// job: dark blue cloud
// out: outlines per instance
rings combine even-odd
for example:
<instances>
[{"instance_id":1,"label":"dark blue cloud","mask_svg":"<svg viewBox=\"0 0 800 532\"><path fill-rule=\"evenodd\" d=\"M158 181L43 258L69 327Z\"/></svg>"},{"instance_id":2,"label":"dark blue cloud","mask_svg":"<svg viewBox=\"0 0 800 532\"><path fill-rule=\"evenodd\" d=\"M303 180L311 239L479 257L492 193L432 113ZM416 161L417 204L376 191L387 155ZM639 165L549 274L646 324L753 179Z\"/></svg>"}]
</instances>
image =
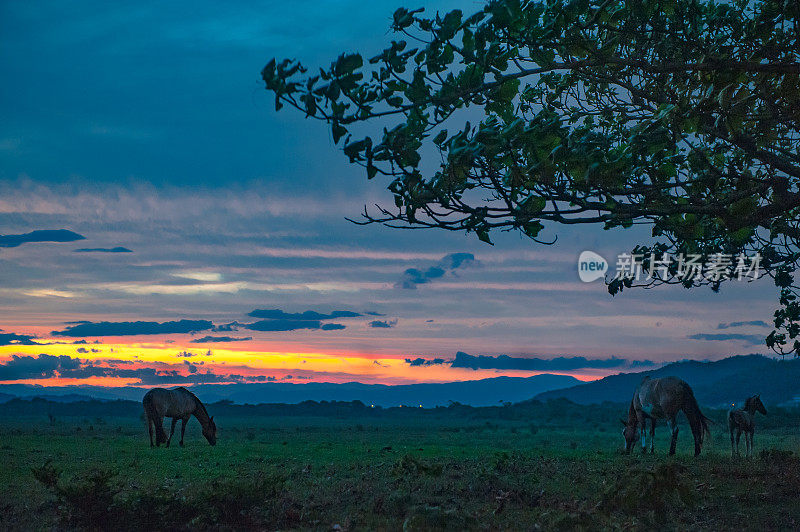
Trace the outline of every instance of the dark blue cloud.
<instances>
[{"instance_id":1,"label":"dark blue cloud","mask_svg":"<svg viewBox=\"0 0 800 532\"><path fill-rule=\"evenodd\" d=\"M44 379L57 377L66 378L110 377L139 379L137 384L192 384L234 382L263 381L261 377L246 377L239 375L226 375L200 371L199 367L203 363L194 363L184 360L182 365L189 371L189 375L184 375L175 369L161 370L153 368L121 368L115 367L117 363L130 364L130 361L108 361L114 364L100 366L92 362L64 355L58 356L40 354L36 356L23 356L13 355L11 359L0 364L0 381L11 381L33 379Z\"/></svg>"},{"instance_id":2,"label":"dark blue cloud","mask_svg":"<svg viewBox=\"0 0 800 532\"><path fill-rule=\"evenodd\" d=\"M0 332L0 346L9 345L38 345L38 343L33 341L34 336L17 334L13 333L4 333Z\"/></svg>"},{"instance_id":3,"label":"dark blue cloud","mask_svg":"<svg viewBox=\"0 0 800 532\"><path fill-rule=\"evenodd\" d=\"M345 325L334 323L329 323L323 324L318 320L280 319L271 319L243 325L244 328L255 331L274 332L282 332L306 329L311 330L333 330L344 329Z\"/></svg>"},{"instance_id":4,"label":"dark blue cloud","mask_svg":"<svg viewBox=\"0 0 800 532\"><path fill-rule=\"evenodd\" d=\"M374 328L392 328L397 322L396 320L388 321L378 320L369 322L369 327Z\"/></svg>"},{"instance_id":5,"label":"dark blue cloud","mask_svg":"<svg viewBox=\"0 0 800 532\"><path fill-rule=\"evenodd\" d=\"M726 323L722 323L718 324L717 329L725 329L743 327L751 326L756 327L760 327L769 328L772 326L762 320L756 320L752 321L741 321Z\"/></svg>"},{"instance_id":6,"label":"dark blue cloud","mask_svg":"<svg viewBox=\"0 0 800 532\"><path fill-rule=\"evenodd\" d=\"M413 367L420 366L440 365L446 363L445 359L439 358L431 359L427 359L419 357L415 359L405 359L406 363Z\"/></svg>"},{"instance_id":7,"label":"dark blue cloud","mask_svg":"<svg viewBox=\"0 0 800 532\"><path fill-rule=\"evenodd\" d=\"M628 360L614 357L602 359L588 359L582 356L564 357L557 357L550 359L545 359L533 357L513 357L506 355L501 355L496 357L483 355L475 356L462 352L458 352L450 367L467 368L475 370L480 369L520 370L529 371L567 371L590 368L595 369L605 369L623 367L628 365Z\"/></svg>"},{"instance_id":8,"label":"dark blue cloud","mask_svg":"<svg viewBox=\"0 0 800 532\"><path fill-rule=\"evenodd\" d=\"M140 380L139 384L192 384L219 383L244 380L241 376L215 374L208 372L196 372L189 375L183 375L176 370L157 370L152 368L124 369L110 368L110 376L124 378L135 378Z\"/></svg>"},{"instance_id":9,"label":"dark blue cloud","mask_svg":"<svg viewBox=\"0 0 800 532\"><path fill-rule=\"evenodd\" d=\"M249 317L264 318L256 323L238 325L248 330L274 332L289 331L306 329L311 330L337 330L346 329L345 325L337 323L321 323L325 320L360 317L361 313L340 310L325 313L309 310L297 313L291 313L278 309L256 309L249 313Z\"/></svg>"},{"instance_id":10,"label":"dark blue cloud","mask_svg":"<svg viewBox=\"0 0 800 532\"><path fill-rule=\"evenodd\" d=\"M279 309L255 309L247 315L254 318L269 319L297 320L308 321L317 321L341 318L360 317L362 314L350 311L335 311L328 313L321 313L309 310L299 313L288 313Z\"/></svg>"},{"instance_id":11,"label":"dark blue cloud","mask_svg":"<svg viewBox=\"0 0 800 532\"><path fill-rule=\"evenodd\" d=\"M716 334L700 333L687 336L687 339L707 341L740 341L750 345L763 345L765 341L765 337L760 335L738 334Z\"/></svg>"},{"instance_id":12,"label":"dark blue cloud","mask_svg":"<svg viewBox=\"0 0 800 532\"><path fill-rule=\"evenodd\" d=\"M303 329L321 329L321 321L306 320L274 319L272 320L264 320L249 324L245 324L244 328L255 331L265 331L269 332L288 331Z\"/></svg>"},{"instance_id":13,"label":"dark blue cloud","mask_svg":"<svg viewBox=\"0 0 800 532\"><path fill-rule=\"evenodd\" d=\"M176 357L187 358L196 357L201 355L202 354L195 353L187 351L182 351L176 355L178 356ZM212 354L211 350L209 350L205 353L201 353L205 356L211 356Z\"/></svg>"},{"instance_id":14,"label":"dark blue cloud","mask_svg":"<svg viewBox=\"0 0 800 532\"><path fill-rule=\"evenodd\" d=\"M209 330L214 326L210 321L202 320L187 320L183 319L178 321L160 322L148 322L144 321L130 322L94 322L82 321L61 331L52 331L52 335L71 337L100 336L119 336L165 334L188 333Z\"/></svg>"},{"instance_id":15,"label":"dark blue cloud","mask_svg":"<svg viewBox=\"0 0 800 532\"><path fill-rule=\"evenodd\" d=\"M461 253L453 253L445 256L440 262L440 267L450 270L454 270L467 265L473 264L475 260L473 253Z\"/></svg>"},{"instance_id":16,"label":"dark blue cloud","mask_svg":"<svg viewBox=\"0 0 800 532\"><path fill-rule=\"evenodd\" d=\"M247 341L252 340L252 337L246 337L240 338L225 336L206 336L201 338L195 339L190 341L190 343L213 343L230 342L234 342Z\"/></svg>"},{"instance_id":17,"label":"dark blue cloud","mask_svg":"<svg viewBox=\"0 0 800 532\"><path fill-rule=\"evenodd\" d=\"M233 332L238 331L239 328L245 325L235 321L230 323L216 326L213 326L211 330L214 332Z\"/></svg>"},{"instance_id":18,"label":"dark blue cloud","mask_svg":"<svg viewBox=\"0 0 800 532\"><path fill-rule=\"evenodd\" d=\"M127 248L123 247L116 247L112 248L80 248L73 251L79 253L132 253L133 251Z\"/></svg>"},{"instance_id":19,"label":"dark blue cloud","mask_svg":"<svg viewBox=\"0 0 800 532\"><path fill-rule=\"evenodd\" d=\"M91 365L86 366L78 359L64 355L60 356L41 354L37 356L23 356L13 355L11 359L0 364L0 380L19 380L49 378L55 377L57 375L67 378L83 378L93 376L103 376L106 368L97 368Z\"/></svg>"},{"instance_id":20,"label":"dark blue cloud","mask_svg":"<svg viewBox=\"0 0 800 532\"><path fill-rule=\"evenodd\" d=\"M85 237L75 232L63 229L57 230L36 230L28 233L7 235L0 235L0 247L11 248L19 246L26 243L49 242L71 242L85 239Z\"/></svg>"},{"instance_id":21,"label":"dark blue cloud","mask_svg":"<svg viewBox=\"0 0 800 532\"><path fill-rule=\"evenodd\" d=\"M402 279L395 284L395 288L410 289L416 289L418 285L430 283L434 280L444 277L446 273L453 273L460 268L467 267L476 263L474 255L470 253L453 253L445 256L434 266L428 267L427 269L409 268L404 271Z\"/></svg>"}]
</instances>

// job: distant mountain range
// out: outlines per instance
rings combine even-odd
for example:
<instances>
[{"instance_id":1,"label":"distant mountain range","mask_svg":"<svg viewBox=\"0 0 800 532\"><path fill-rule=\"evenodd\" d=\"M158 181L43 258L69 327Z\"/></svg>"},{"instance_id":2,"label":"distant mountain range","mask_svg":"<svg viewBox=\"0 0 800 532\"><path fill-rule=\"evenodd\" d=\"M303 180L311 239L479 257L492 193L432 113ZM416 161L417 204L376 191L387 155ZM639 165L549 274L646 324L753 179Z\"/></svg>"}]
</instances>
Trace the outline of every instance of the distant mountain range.
<instances>
[{"instance_id":1,"label":"distant mountain range","mask_svg":"<svg viewBox=\"0 0 800 532\"><path fill-rule=\"evenodd\" d=\"M4 403L14 398L16 396L5 393L0 393L0 403Z\"/></svg>"},{"instance_id":2,"label":"distant mountain range","mask_svg":"<svg viewBox=\"0 0 800 532\"><path fill-rule=\"evenodd\" d=\"M781 361L759 355L743 355L712 362L686 361L673 363L657 369L633 373L623 373L586 383L569 376L546 374L529 377L501 377L461 382L394 385L352 383L256 383L223 385L209 384L190 386L206 403L228 400L238 404L281 403L294 404L306 401L359 401L384 407L404 405L431 407L448 405L451 401L473 406L493 406L503 402L519 402L534 399L542 401L563 397L580 405L607 402L624 403L629 402L635 388L646 374L656 377L675 375L691 384L699 403L714 407L725 407L733 402L740 403L750 395L758 393L767 405L800 404L800 359ZM79 386L55 387L40 387L18 384L0 385L0 404L16 397L40 397L57 402L72 402L90 399L110 400L123 399L140 401L147 388Z\"/></svg>"},{"instance_id":3,"label":"distant mountain range","mask_svg":"<svg viewBox=\"0 0 800 532\"><path fill-rule=\"evenodd\" d=\"M226 399L240 404L277 403L299 403L306 400L323 401L348 401L359 400L368 405L373 404L385 407L404 405L430 407L446 405L452 401L473 406L492 406L504 401L517 402L527 400L544 391L572 386L581 381L570 376L546 374L526 378L516 377L500 377L470 381L443 383L429 383L402 385L385 385L356 383L258 383L222 385L208 384L189 387L205 402L211 403ZM140 400L148 388L124 387L117 388L92 386L38 387L23 385L1 385L0 402L4 402L16 397L45 397L53 402L78 401L90 398L109 400L118 399Z\"/></svg>"},{"instance_id":4,"label":"distant mountain range","mask_svg":"<svg viewBox=\"0 0 800 532\"><path fill-rule=\"evenodd\" d=\"M677 376L691 385L698 401L708 406L723 407L733 402L740 404L750 395L760 394L763 402L771 405L797 403L800 398L800 359L777 360L759 355L742 355L711 362L687 361L673 363L654 370L613 375L599 380L562 389L552 390L538 394L534 399L541 400L564 398L579 404L589 404L606 402L629 402L636 387L647 374L653 377Z\"/></svg>"}]
</instances>

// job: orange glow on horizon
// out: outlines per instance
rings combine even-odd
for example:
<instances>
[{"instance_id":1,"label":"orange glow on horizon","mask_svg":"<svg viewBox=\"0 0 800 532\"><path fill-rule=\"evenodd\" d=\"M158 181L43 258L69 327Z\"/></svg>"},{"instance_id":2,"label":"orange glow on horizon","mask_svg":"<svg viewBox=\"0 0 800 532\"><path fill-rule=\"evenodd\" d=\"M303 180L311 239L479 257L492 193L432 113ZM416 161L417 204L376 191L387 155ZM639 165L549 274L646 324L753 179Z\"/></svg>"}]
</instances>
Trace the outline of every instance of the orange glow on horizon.
<instances>
[{"instance_id":1,"label":"orange glow on horizon","mask_svg":"<svg viewBox=\"0 0 800 532\"><path fill-rule=\"evenodd\" d=\"M447 364L420 366L411 366L405 360L409 356L401 354L393 355L356 352L347 353L314 351L310 352L259 350L249 343L242 345L221 344L217 347L183 342L167 343L150 341L125 343L109 342L79 344L67 343L44 344L45 340L39 345L14 345L0 346L0 361L6 362L14 356L36 356L43 354L80 358L98 366L133 370L149 368L159 371L173 371L184 377L191 376L190 369L199 374L236 375L243 377L245 382L324 382L339 383L356 381L371 384L387 384L440 383L483 379L500 376L527 377L543 374L570 376L584 382L601 378L614 372L590 369L580 372L556 371L536 371L454 368ZM80 379L55 377L0 382L0 384L35 384L44 386L87 385L110 386L147 386L135 378L109 377L95 377ZM229 382L243 381L233 378Z\"/></svg>"},{"instance_id":2,"label":"orange glow on horizon","mask_svg":"<svg viewBox=\"0 0 800 532\"><path fill-rule=\"evenodd\" d=\"M138 379L133 378L107 377L69 378L53 377L54 378L14 380L12 381L0 381L2 385L13 384L32 385L46 387L71 386L95 386L108 387L131 386L136 386L140 385Z\"/></svg>"}]
</instances>

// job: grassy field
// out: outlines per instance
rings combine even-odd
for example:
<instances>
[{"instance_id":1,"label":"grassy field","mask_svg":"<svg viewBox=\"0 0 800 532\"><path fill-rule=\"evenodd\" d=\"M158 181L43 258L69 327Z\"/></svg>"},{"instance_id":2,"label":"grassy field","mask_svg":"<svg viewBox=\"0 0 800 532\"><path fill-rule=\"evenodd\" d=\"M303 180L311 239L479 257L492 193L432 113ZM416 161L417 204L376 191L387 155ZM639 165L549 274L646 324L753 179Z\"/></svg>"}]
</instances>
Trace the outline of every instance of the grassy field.
<instances>
[{"instance_id":1,"label":"grassy field","mask_svg":"<svg viewBox=\"0 0 800 532\"><path fill-rule=\"evenodd\" d=\"M728 437L719 423L699 459L693 458L691 433L683 425L676 457L667 457L667 430L661 428L655 455L622 456L619 427L607 421L598 426L465 417L419 413L399 417L325 418L306 416L219 417L219 444L212 448L202 438L195 419L187 429L186 447L151 449L140 418L59 417L51 424L45 418L2 418L0 484L0 529L87 528L340 529L622 529L626 528L793 529L800 527L800 441L796 425L766 429L756 434L756 458L731 460Z\"/></svg>"}]
</instances>

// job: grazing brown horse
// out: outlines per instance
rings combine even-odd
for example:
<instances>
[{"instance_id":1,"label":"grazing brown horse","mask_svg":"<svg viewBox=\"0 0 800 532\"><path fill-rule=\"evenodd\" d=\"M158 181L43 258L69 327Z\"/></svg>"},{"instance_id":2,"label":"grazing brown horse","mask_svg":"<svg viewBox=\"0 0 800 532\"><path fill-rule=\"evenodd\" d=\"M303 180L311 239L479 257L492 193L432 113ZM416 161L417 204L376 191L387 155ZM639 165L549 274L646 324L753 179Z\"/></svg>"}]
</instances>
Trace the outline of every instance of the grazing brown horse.
<instances>
[{"instance_id":1,"label":"grazing brown horse","mask_svg":"<svg viewBox=\"0 0 800 532\"><path fill-rule=\"evenodd\" d=\"M744 431L746 442L746 456L751 458L753 450L754 420L756 412L760 412L764 415L768 415L766 409L760 399L760 395L755 395L746 399L744 407L730 410L728 414L728 422L730 434L732 451L732 456L738 456L740 436ZM734 431L736 431L735 446L734 445Z\"/></svg>"},{"instance_id":2,"label":"grazing brown horse","mask_svg":"<svg viewBox=\"0 0 800 532\"><path fill-rule=\"evenodd\" d=\"M637 438L637 428L640 432L643 452L646 452L646 425L648 418L651 422L650 435L650 453L654 452L654 434L657 419L666 419L672 434L669 455L675 454L678 431L676 416L681 409L688 419L695 441L695 457L699 454L702 447L704 434L708 432L708 419L702 413L691 388L686 382L676 377L651 378L647 375L636 389L630 404L627 420L622 420L624 427L623 433L626 444L626 452L630 452Z\"/></svg>"},{"instance_id":3,"label":"grazing brown horse","mask_svg":"<svg viewBox=\"0 0 800 532\"><path fill-rule=\"evenodd\" d=\"M171 389L155 388L147 392L143 399L143 404L147 421L151 447L154 447L153 436L153 428L155 428L156 436L155 446L165 443L168 448L178 420L182 421L180 446L184 446L184 436L186 424L193 414L201 424L203 435L213 447L216 443L216 426L202 402L191 392L182 386ZM167 439L163 427L163 417L172 417L171 433Z\"/></svg>"}]
</instances>

